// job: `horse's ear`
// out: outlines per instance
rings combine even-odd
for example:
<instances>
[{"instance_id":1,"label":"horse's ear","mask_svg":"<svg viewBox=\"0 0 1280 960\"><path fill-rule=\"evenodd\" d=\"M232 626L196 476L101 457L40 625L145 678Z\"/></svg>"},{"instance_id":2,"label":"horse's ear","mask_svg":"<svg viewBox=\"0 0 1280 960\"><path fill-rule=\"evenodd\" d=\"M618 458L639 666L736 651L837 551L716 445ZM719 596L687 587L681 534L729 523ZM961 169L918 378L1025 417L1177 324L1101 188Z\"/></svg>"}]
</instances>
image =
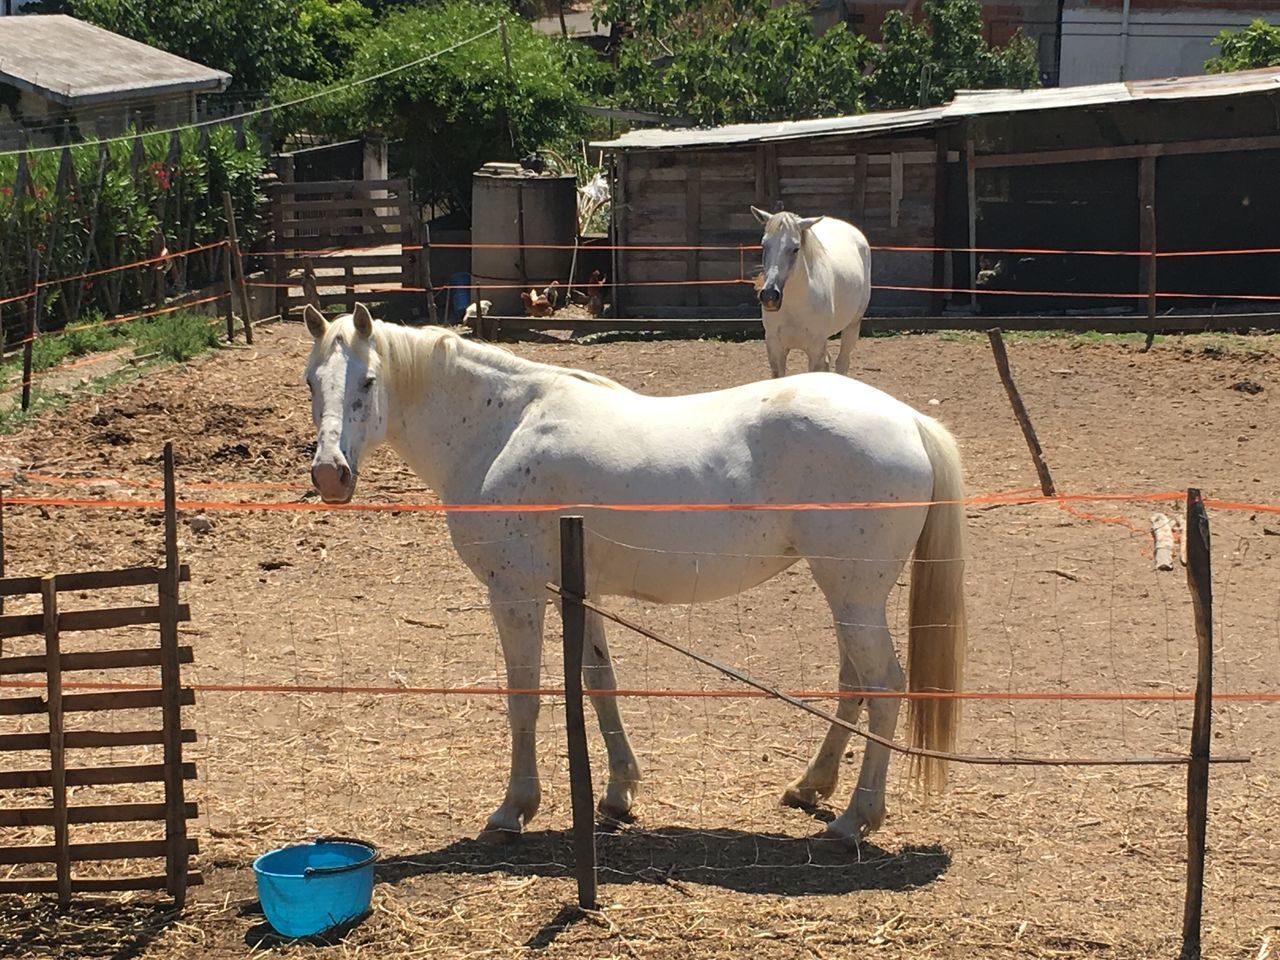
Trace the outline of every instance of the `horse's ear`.
<instances>
[{"instance_id":1,"label":"horse's ear","mask_svg":"<svg viewBox=\"0 0 1280 960\"><path fill-rule=\"evenodd\" d=\"M825 217L821 215L816 217L804 218L799 219L797 223L798 228L802 233L810 229Z\"/></svg>"},{"instance_id":2,"label":"horse's ear","mask_svg":"<svg viewBox=\"0 0 1280 960\"><path fill-rule=\"evenodd\" d=\"M771 214L752 205L750 208L757 220L763 224L768 222L771 218Z\"/></svg>"},{"instance_id":3,"label":"horse's ear","mask_svg":"<svg viewBox=\"0 0 1280 960\"><path fill-rule=\"evenodd\" d=\"M309 303L305 307L303 313L304 320L308 330L317 341L323 337L328 327L328 321L316 307Z\"/></svg>"},{"instance_id":4,"label":"horse's ear","mask_svg":"<svg viewBox=\"0 0 1280 960\"><path fill-rule=\"evenodd\" d=\"M363 338L368 338L372 336L373 330L373 319L367 307L362 303L357 302L354 307L352 316L356 332Z\"/></svg>"}]
</instances>

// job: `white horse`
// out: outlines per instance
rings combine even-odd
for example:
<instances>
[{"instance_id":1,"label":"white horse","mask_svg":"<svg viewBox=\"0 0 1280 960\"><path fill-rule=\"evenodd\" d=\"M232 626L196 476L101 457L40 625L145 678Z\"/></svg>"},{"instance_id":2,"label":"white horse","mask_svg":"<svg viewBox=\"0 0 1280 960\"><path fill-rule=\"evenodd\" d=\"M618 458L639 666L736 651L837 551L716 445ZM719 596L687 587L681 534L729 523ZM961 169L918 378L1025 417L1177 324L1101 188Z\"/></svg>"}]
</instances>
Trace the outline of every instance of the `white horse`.
<instances>
[{"instance_id":1,"label":"white horse","mask_svg":"<svg viewBox=\"0 0 1280 960\"><path fill-rule=\"evenodd\" d=\"M412 329L374 321L362 304L331 323L309 306L304 317L315 342L306 369L317 436L311 479L326 503L352 498L363 456L384 440L449 504L762 504L858 502L903 504L865 509L696 512L636 512L574 507L587 517L586 584L590 596L619 595L672 605L723 598L757 585L805 557L833 612L840 653L838 676L841 690L903 690L904 678L886 623L886 598L914 548L909 631L910 686L915 690L957 690L964 648L961 545L963 522L961 465L954 441L940 424L868 385L830 374L809 374L697 395L659 398L639 395L599 375L537 363L439 328ZM447 519L454 547L488 592L512 690L539 687L547 580L559 580L557 512L450 512ZM489 835L517 835L539 809L540 789L535 753L538 696L519 692L508 697L513 754L506 796L485 827ZM592 697L608 752L609 778L599 805L603 816L629 820L641 776L614 697ZM854 796L827 833L854 839L882 824L889 749L869 741ZM833 792L850 733L834 724L804 773L786 789L784 802L808 808ZM945 752L953 747L958 717L954 699L922 698L911 703L911 742ZM588 610L583 679L588 690L617 689L602 619ZM893 738L901 699L875 696L867 704L871 732ZM916 773L940 786L946 766L929 758ZM861 700L844 697L836 713L850 723L859 717Z\"/></svg>"},{"instance_id":2,"label":"white horse","mask_svg":"<svg viewBox=\"0 0 1280 960\"><path fill-rule=\"evenodd\" d=\"M836 333L843 331L835 371L847 375L851 353L871 297L870 250L866 237L853 225L830 216L800 218L789 212L768 213L753 206L752 212L765 226L763 237L763 282L758 292L770 366L774 377L785 376L788 353L799 349L807 355L810 372L828 370L827 341Z\"/></svg>"}]
</instances>

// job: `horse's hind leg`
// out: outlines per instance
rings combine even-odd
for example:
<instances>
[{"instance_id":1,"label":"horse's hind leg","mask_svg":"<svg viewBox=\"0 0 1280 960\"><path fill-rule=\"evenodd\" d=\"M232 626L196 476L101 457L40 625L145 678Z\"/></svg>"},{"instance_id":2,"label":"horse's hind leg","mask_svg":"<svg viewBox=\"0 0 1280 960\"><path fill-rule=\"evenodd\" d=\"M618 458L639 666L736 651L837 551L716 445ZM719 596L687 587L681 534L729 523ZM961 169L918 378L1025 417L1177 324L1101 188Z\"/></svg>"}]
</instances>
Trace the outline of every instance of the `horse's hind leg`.
<instances>
[{"instance_id":1,"label":"horse's hind leg","mask_svg":"<svg viewBox=\"0 0 1280 960\"><path fill-rule=\"evenodd\" d=\"M902 563L894 562L879 564L866 561L810 561L811 568L833 611L842 658L841 681L843 689L846 662L861 689L872 691L904 691L905 677L894 648L886 620L885 600L877 586L894 583ZM856 789L846 810L827 826L826 835L843 839L857 839L882 825L885 813L885 787L890 749L868 740ZM893 740L901 703L900 697L871 696L866 699L869 731L884 740ZM838 766L839 756L827 759L820 750L811 767L823 760Z\"/></svg>"},{"instance_id":2,"label":"horse's hind leg","mask_svg":"<svg viewBox=\"0 0 1280 960\"><path fill-rule=\"evenodd\" d=\"M782 800L783 805L805 809L811 809L834 792L838 779L840 762L851 735L850 731L834 723L829 729L822 743L803 774L786 788ZM843 692L860 689L860 682L851 660L840 641L839 691ZM835 716L848 723L856 723L860 713L862 700L844 696L838 702Z\"/></svg>"},{"instance_id":3,"label":"horse's hind leg","mask_svg":"<svg viewBox=\"0 0 1280 960\"><path fill-rule=\"evenodd\" d=\"M826 338L820 338L806 349L810 372L825 372L829 370L828 351L828 344Z\"/></svg>"},{"instance_id":4,"label":"horse's hind leg","mask_svg":"<svg viewBox=\"0 0 1280 960\"><path fill-rule=\"evenodd\" d=\"M835 363L835 373L842 375L848 375L852 350L856 344L859 337L862 319L860 316L842 331L840 348Z\"/></svg>"},{"instance_id":5,"label":"horse's hind leg","mask_svg":"<svg viewBox=\"0 0 1280 960\"><path fill-rule=\"evenodd\" d=\"M623 724L617 696L593 696L592 701L606 746L609 763L609 781L598 806L600 814L607 819L624 822L633 820L632 809L642 776ZM589 609L586 613L583 658L584 686L590 691L617 690L616 679L609 651L603 618Z\"/></svg>"},{"instance_id":6,"label":"horse's hind leg","mask_svg":"<svg viewBox=\"0 0 1280 960\"><path fill-rule=\"evenodd\" d=\"M539 710L539 696L535 693L517 693L508 696L508 714L512 740L512 758L506 796L500 807L488 819L484 833L487 837L505 838L517 835L532 819L539 808L541 793L536 754L536 727ZM546 605L541 598L512 602L510 593L503 593L500 599L495 589L491 593L491 612L499 633L505 659L508 687L514 690L536 690L540 683L542 632Z\"/></svg>"}]
</instances>

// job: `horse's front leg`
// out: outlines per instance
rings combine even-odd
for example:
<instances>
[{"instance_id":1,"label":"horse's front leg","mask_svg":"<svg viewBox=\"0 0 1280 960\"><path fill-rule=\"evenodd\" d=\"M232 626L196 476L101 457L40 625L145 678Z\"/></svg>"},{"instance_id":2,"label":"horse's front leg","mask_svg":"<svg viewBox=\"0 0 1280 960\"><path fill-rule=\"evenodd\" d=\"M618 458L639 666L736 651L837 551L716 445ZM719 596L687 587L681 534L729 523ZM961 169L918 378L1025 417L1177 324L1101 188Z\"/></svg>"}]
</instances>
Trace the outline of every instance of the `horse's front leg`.
<instances>
[{"instance_id":1,"label":"horse's front leg","mask_svg":"<svg viewBox=\"0 0 1280 960\"><path fill-rule=\"evenodd\" d=\"M537 693L512 693L507 697L512 744L511 766L506 795L502 804L488 819L483 836L489 839L509 839L519 834L533 818L540 805L541 792L536 755L536 729L540 700ZM500 638L505 660L508 688L512 690L536 690L540 684L542 637L545 609L545 602L531 592L528 599L514 600L519 594L493 587L490 596L490 607Z\"/></svg>"},{"instance_id":2,"label":"horse's front leg","mask_svg":"<svg viewBox=\"0 0 1280 960\"><path fill-rule=\"evenodd\" d=\"M786 376L788 351L783 345L779 335L766 331L766 349L770 366L772 377L779 378Z\"/></svg>"},{"instance_id":3,"label":"horse's front leg","mask_svg":"<svg viewBox=\"0 0 1280 960\"><path fill-rule=\"evenodd\" d=\"M828 352L828 344L825 337L819 337L816 341L810 344L806 350L810 372L825 372L829 371Z\"/></svg>"},{"instance_id":4,"label":"horse's front leg","mask_svg":"<svg viewBox=\"0 0 1280 960\"><path fill-rule=\"evenodd\" d=\"M608 820L628 822L633 819L632 809L641 779L640 769L625 730L616 696L593 696L592 701L606 746L609 764L609 779L605 792L598 804L599 815ZM584 683L588 691L610 691L618 689L608 646L603 618L589 609L586 613L586 625L583 655L583 671Z\"/></svg>"}]
</instances>

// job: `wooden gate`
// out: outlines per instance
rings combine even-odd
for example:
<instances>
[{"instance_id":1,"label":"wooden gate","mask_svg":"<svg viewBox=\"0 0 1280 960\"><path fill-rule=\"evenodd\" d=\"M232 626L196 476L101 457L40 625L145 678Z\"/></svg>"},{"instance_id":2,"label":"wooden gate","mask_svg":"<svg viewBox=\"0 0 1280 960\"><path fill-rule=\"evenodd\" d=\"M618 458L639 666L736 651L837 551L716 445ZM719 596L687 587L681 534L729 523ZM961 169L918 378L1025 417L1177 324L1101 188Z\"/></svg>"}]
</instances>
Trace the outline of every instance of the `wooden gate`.
<instances>
[{"instance_id":1,"label":"wooden gate","mask_svg":"<svg viewBox=\"0 0 1280 960\"><path fill-rule=\"evenodd\" d=\"M309 260L314 266L320 307L340 305L349 313L356 301L389 303L412 319L426 319L428 302L426 261L421 246L420 221L407 179L387 180L284 182L269 186L274 240L271 256L271 276L276 292L276 312L287 317L308 302L302 279Z\"/></svg>"},{"instance_id":2,"label":"wooden gate","mask_svg":"<svg viewBox=\"0 0 1280 960\"><path fill-rule=\"evenodd\" d=\"M182 762L182 744L195 741L195 731L182 726L181 706L194 704L194 691L181 686L180 665L193 662L191 647L178 645L178 623L191 619L187 605L179 603L178 582L190 580L188 568L178 565L171 450L166 447L165 566L0 579L0 598L40 596L40 612L0 615L0 638L43 637L42 650L14 655L10 641L0 659L0 717L22 728L42 715L48 719L45 729L0 733L0 759L12 752L47 752L49 764L36 768L0 765L0 798L17 796L16 802L0 804L0 825L2 829L0 894L56 893L63 906L75 892L165 890L182 907L188 886L201 883L201 874L190 869L188 857L197 852L197 842L187 836L186 821L197 814L196 805L185 800L185 781L195 778L195 764ZM108 803L69 803L69 793L136 784L163 784L163 799L140 802L116 800ZM81 825L164 823L164 837L102 840L99 834L86 842L73 842L72 833ZM158 643L105 649L83 633L158 624ZM73 864L106 861L164 859L164 872L73 875ZM90 592L151 587L156 589L156 604L81 607ZM162 762L121 762L115 748L144 748L161 746ZM122 729L116 711L159 711L140 728ZM91 671L93 692L63 692L79 685L69 678ZM64 610L59 598L75 593L78 609ZM80 751L93 752L87 765L68 763ZM73 722L76 714L93 714L88 722ZM129 670L129 682L118 682L121 670ZM11 691L43 688L43 695ZM145 668L158 668L147 680Z\"/></svg>"}]
</instances>

